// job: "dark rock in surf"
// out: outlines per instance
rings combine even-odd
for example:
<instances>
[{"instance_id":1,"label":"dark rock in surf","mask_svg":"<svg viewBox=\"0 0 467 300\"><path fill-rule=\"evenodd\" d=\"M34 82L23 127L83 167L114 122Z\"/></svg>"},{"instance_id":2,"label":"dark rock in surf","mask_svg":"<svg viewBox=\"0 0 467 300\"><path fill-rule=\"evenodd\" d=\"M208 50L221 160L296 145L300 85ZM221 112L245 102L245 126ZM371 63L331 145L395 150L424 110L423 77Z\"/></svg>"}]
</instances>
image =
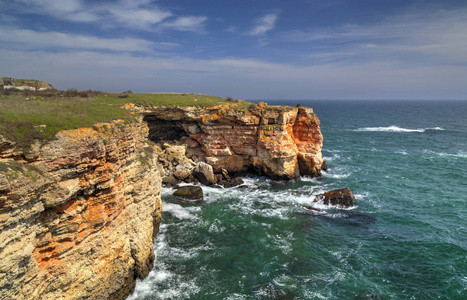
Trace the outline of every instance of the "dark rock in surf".
<instances>
[{"instance_id":1,"label":"dark rock in surf","mask_svg":"<svg viewBox=\"0 0 467 300\"><path fill-rule=\"evenodd\" d=\"M177 189L173 194L173 195L184 199L191 200L202 200L203 198L203 191L201 187L195 186L184 186L177 188Z\"/></svg>"},{"instance_id":2,"label":"dark rock in surf","mask_svg":"<svg viewBox=\"0 0 467 300\"><path fill-rule=\"evenodd\" d=\"M315 208L311 206L304 206L305 209L314 211L319 212L321 212L321 210L317 208Z\"/></svg>"},{"instance_id":3,"label":"dark rock in surf","mask_svg":"<svg viewBox=\"0 0 467 300\"><path fill-rule=\"evenodd\" d=\"M322 170L327 171L328 169L328 168L327 164L325 160L323 160L323 163L321 167Z\"/></svg>"},{"instance_id":4,"label":"dark rock in surf","mask_svg":"<svg viewBox=\"0 0 467 300\"><path fill-rule=\"evenodd\" d=\"M318 195L315 197L314 202L317 202L322 200L324 204L329 205L331 205L343 207L349 207L353 206L355 202L355 198L353 194L348 187L347 187L343 189L339 189L327 192L323 194Z\"/></svg>"},{"instance_id":5,"label":"dark rock in surf","mask_svg":"<svg viewBox=\"0 0 467 300\"><path fill-rule=\"evenodd\" d=\"M234 177L236 178L231 178L231 179L227 181L228 180L221 181L220 184L226 188L234 187L240 185L244 183L244 182L241 177Z\"/></svg>"}]
</instances>

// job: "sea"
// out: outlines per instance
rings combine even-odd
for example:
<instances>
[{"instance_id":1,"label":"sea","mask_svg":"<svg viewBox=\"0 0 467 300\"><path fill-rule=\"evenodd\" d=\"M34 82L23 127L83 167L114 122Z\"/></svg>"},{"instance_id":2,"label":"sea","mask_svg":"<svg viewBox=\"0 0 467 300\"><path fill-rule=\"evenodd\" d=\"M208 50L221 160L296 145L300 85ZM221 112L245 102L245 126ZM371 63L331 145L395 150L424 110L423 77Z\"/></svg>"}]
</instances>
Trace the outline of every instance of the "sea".
<instances>
[{"instance_id":1,"label":"sea","mask_svg":"<svg viewBox=\"0 0 467 300\"><path fill-rule=\"evenodd\" d=\"M163 188L163 219L154 246L156 259L154 268L145 280L139 280L128 300L148 299L467 299L467 101L318 101L274 100L267 103L312 107L319 118L324 139L323 155L330 169L319 178L306 178L290 182L276 181L261 177L244 177L245 186L222 189L204 187L205 200L195 204L179 202L171 196L173 189ZM348 210L311 202L317 194L348 186L356 197L356 205ZM312 205L320 211L306 210L304 205Z\"/></svg>"}]
</instances>

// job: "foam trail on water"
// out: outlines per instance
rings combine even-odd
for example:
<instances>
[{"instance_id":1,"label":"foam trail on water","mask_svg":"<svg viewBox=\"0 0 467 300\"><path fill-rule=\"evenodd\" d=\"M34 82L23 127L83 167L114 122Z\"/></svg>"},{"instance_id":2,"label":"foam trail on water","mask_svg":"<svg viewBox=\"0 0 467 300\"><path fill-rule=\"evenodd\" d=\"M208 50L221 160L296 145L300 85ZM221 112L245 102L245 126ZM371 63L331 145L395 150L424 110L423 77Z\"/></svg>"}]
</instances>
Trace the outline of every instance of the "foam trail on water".
<instances>
[{"instance_id":1,"label":"foam trail on water","mask_svg":"<svg viewBox=\"0 0 467 300\"><path fill-rule=\"evenodd\" d=\"M422 133L426 131L427 130L440 130L440 131L444 130L443 128L439 127L429 128L413 129L409 129L400 127L393 125L394 126L382 127L368 127L360 128L353 131L373 132L413 132Z\"/></svg>"},{"instance_id":2,"label":"foam trail on water","mask_svg":"<svg viewBox=\"0 0 467 300\"><path fill-rule=\"evenodd\" d=\"M170 203L163 202L163 210L170 213L175 217L179 219L199 219L194 215L189 212L191 211L201 210L200 209L199 207L189 207L185 208L178 204Z\"/></svg>"}]
</instances>

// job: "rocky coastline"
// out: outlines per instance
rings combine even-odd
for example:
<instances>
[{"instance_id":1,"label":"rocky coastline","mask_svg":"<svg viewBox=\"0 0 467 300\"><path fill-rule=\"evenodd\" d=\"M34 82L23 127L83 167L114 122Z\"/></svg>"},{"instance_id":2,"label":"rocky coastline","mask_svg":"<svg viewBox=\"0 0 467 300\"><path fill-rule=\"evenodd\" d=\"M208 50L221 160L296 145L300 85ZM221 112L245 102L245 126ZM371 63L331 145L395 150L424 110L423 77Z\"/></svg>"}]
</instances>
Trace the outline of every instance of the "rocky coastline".
<instances>
[{"instance_id":1,"label":"rocky coastline","mask_svg":"<svg viewBox=\"0 0 467 300\"><path fill-rule=\"evenodd\" d=\"M153 266L154 256L152 243L161 219L161 204L160 193L162 184L173 185L184 182L229 186L239 183L237 176L249 172L283 180L297 179L301 176L319 176L326 165L321 155L322 139L318 119L311 108L275 106L268 106L264 103L254 104L247 108L232 108L227 105L207 107L190 106L162 107L127 103L124 108L139 116L135 122L119 121L97 124L91 128L83 128L58 132L54 140L45 144L36 143L24 151L0 135L0 263L0 299L123 299L133 289L136 279L145 277Z\"/></svg>"}]
</instances>

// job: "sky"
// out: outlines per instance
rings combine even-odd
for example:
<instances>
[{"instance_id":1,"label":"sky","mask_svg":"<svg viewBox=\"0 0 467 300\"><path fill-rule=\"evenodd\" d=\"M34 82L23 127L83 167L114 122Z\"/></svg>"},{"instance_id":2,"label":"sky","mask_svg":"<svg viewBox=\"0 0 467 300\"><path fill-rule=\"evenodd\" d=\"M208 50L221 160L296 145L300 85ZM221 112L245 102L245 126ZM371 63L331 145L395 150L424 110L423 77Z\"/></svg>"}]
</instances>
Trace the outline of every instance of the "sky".
<instances>
[{"instance_id":1,"label":"sky","mask_svg":"<svg viewBox=\"0 0 467 300\"><path fill-rule=\"evenodd\" d=\"M198 93L246 99L462 99L467 100L467 0L251 0L115 0L0 0L0 76L45 80L60 89L98 90L116 92L131 90L135 92L171 92Z\"/></svg>"}]
</instances>

